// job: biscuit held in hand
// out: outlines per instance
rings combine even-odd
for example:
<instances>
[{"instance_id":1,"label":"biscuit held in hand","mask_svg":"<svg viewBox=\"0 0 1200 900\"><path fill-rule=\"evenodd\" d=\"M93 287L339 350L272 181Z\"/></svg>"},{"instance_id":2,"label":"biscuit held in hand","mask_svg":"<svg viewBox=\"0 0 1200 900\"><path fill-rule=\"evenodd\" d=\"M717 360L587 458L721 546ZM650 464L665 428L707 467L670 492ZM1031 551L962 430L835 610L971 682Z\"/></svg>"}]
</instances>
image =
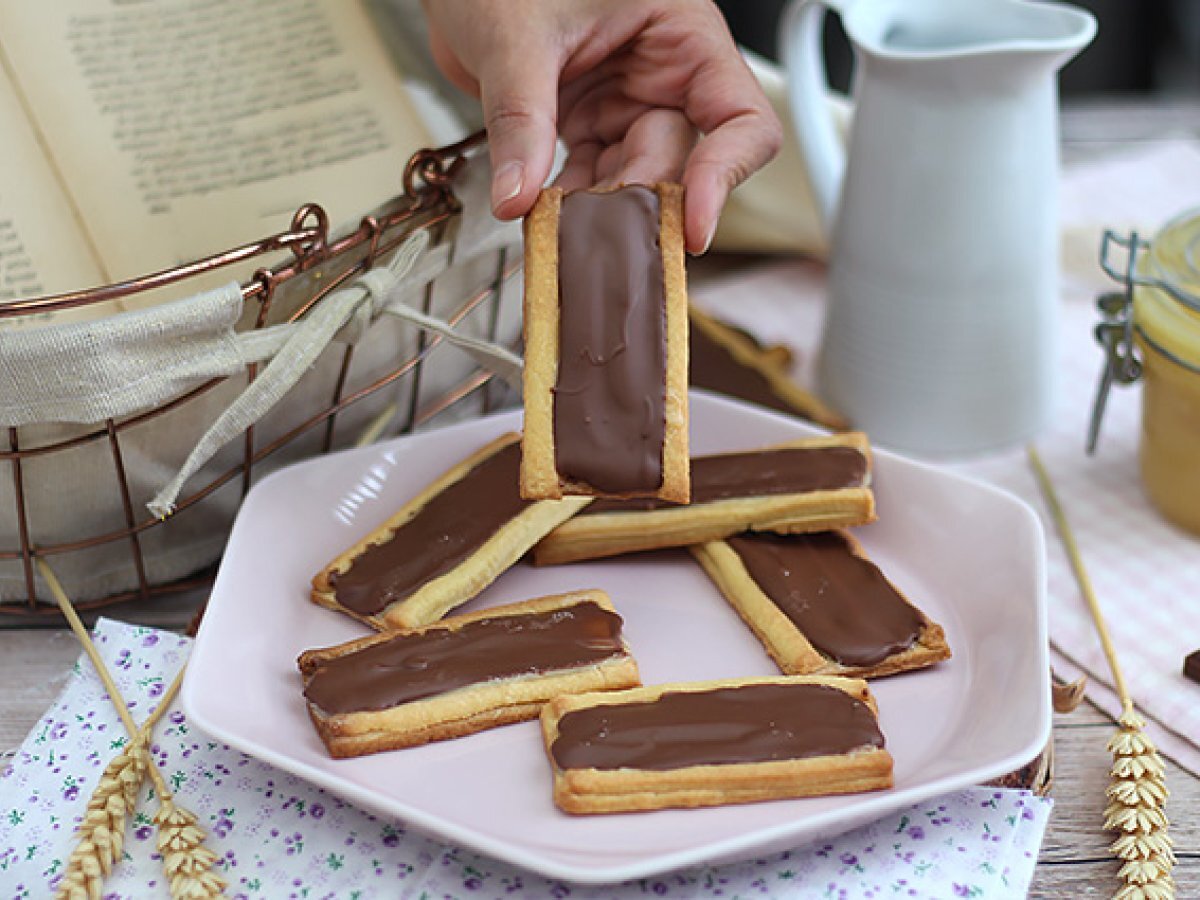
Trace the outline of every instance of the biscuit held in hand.
<instances>
[{"instance_id":1,"label":"biscuit held in hand","mask_svg":"<svg viewBox=\"0 0 1200 900\"><path fill-rule=\"evenodd\" d=\"M786 674L817 673L870 678L929 666L951 656L942 627L914 606L866 555L857 541L846 531L833 531L805 535L745 534L692 547L691 552Z\"/></svg>"},{"instance_id":2,"label":"biscuit held in hand","mask_svg":"<svg viewBox=\"0 0 1200 900\"><path fill-rule=\"evenodd\" d=\"M535 599L450 618L423 628L374 635L327 649L307 651L298 659L310 715L329 752L336 757L355 756L461 736L499 725L535 718L543 702L562 693L623 688L639 684L637 667L621 636L621 621L603 591L587 590Z\"/></svg>"},{"instance_id":3,"label":"biscuit held in hand","mask_svg":"<svg viewBox=\"0 0 1200 900\"><path fill-rule=\"evenodd\" d=\"M680 185L658 184L652 187L631 185L608 191L579 191L564 195L560 188L545 188L525 222L524 385L525 424L521 471L522 496L540 499L576 494L612 497L655 497L686 503L689 493L687 423L687 309L681 224L683 197Z\"/></svg>"},{"instance_id":4,"label":"biscuit held in hand","mask_svg":"<svg viewBox=\"0 0 1200 900\"><path fill-rule=\"evenodd\" d=\"M892 786L892 760L878 726L876 705L864 681L824 676L781 676L660 685L615 692L558 697L546 705L541 716L543 736L554 775L554 802L570 813L598 813L706 806L882 789Z\"/></svg>"},{"instance_id":5,"label":"biscuit held in hand","mask_svg":"<svg viewBox=\"0 0 1200 900\"><path fill-rule=\"evenodd\" d=\"M875 519L875 504L870 484L871 458L867 438L860 432L851 433L805 438L758 450L698 456L692 460L692 503L677 506L656 500L598 500L546 536L533 550L536 564L547 565L611 556L623 553L691 545L748 531L804 532L865 524Z\"/></svg>"},{"instance_id":6,"label":"biscuit held in hand","mask_svg":"<svg viewBox=\"0 0 1200 900\"><path fill-rule=\"evenodd\" d=\"M409 627L430 623L475 596L520 558L534 543L589 502L589 498L573 497L555 501L523 501L518 492L519 435L507 434L486 445L439 477L378 528L336 558L314 577L311 598L318 604L349 615L378 629Z\"/></svg>"}]
</instances>

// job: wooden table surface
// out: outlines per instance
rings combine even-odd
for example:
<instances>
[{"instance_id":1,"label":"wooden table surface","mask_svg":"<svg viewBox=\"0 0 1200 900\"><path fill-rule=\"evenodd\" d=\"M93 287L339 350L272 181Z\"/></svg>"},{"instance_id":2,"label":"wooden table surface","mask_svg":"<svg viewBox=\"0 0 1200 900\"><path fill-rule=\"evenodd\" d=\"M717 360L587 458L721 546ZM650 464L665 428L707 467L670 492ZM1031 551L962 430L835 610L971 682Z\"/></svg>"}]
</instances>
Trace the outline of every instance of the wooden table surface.
<instances>
[{"instance_id":1,"label":"wooden table surface","mask_svg":"<svg viewBox=\"0 0 1200 900\"><path fill-rule=\"evenodd\" d=\"M1111 760L1104 745L1115 726L1107 716L1085 701L1075 712L1055 715L1053 786L1054 807L1029 897L1039 898L1111 897L1118 886L1118 864L1109 851L1111 836L1100 829ZM0 630L0 755L16 748L64 685L69 668L81 652L71 632L59 629ZM1066 106L1063 111L1064 159L1070 160L1111 152L1114 148L1159 139L1162 135L1186 132L1200 139L1200 103L1188 101L1174 104L1104 103ZM1167 778L1171 796L1167 808L1179 863L1175 871L1179 897L1200 897L1200 820L1192 811L1200 809L1200 780L1167 760ZM148 605L131 604L111 610L110 615L139 623L181 630L187 624L198 597L165 598Z\"/></svg>"}]
</instances>

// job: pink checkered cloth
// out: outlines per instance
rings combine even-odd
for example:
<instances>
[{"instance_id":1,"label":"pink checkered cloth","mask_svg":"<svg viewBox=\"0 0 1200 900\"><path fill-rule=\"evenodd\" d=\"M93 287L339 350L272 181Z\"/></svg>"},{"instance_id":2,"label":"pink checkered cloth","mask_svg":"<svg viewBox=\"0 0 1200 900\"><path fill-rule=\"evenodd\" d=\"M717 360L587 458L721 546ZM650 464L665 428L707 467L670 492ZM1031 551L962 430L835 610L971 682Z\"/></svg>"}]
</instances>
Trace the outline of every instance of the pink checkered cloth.
<instances>
[{"instance_id":1,"label":"pink checkered cloth","mask_svg":"<svg viewBox=\"0 0 1200 900\"><path fill-rule=\"evenodd\" d=\"M1131 154L1081 164L1064 172L1061 197L1064 255L1060 389L1053 424L1036 441L1065 509L1115 643L1125 679L1160 748L1182 766L1200 777L1200 686L1181 676L1184 656L1200 647L1200 539L1166 523L1142 493L1136 457L1140 425L1140 389L1115 387L1109 399L1097 454L1089 458L1085 451L1087 427L1103 356L1091 333L1098 319L1094 301L1099 293L1117 289L1097 265L1099 238L1105 226L1152 236L1166 221L1183 212L1180 185L1200 185L1200 143L1175 140L1141 146ZM692 293L698 306L752 330L761 340L788 344L798 351L797 381L809 385L823 315L824 269L814 262L776 262L697 285ZM1069 679L1087 674L1090 698L1113 716L1121 712L1100 643L1053 523L1044 505L1022 448L953 465L957 471L983 479L1017 494L1041 513L1047 534L1050 636L1056 672Z\"/></svg>"}]
</instances>

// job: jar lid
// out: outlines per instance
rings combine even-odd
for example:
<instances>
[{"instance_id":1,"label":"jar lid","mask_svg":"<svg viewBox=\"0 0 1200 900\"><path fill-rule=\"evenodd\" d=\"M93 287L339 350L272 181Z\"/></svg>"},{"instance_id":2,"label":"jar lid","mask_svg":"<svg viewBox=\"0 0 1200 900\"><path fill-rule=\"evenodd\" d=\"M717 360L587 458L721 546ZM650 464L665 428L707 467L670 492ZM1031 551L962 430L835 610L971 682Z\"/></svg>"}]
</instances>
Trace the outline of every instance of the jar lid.
<instances>
[{"instance_id":1,"label":"jar lid","mask_svg":"<svg viewBox=\"0 0 1200 900\"><path fill-rule=\"evenodd\" d=\"M1190 368L1200 368L1200 210L1191 210L1169 221L1152 240L1138 266L1137 288L1133 293L1133 317L1138 335L1155 350Z\"/></svg>"},{"instance_id":2,"label":"jar lid","mask_svg":"<svg viewBox=\"0 0 1200 900\"><path fill-rule=\"evenodd\" d=\"M1159 286L1177 300L1194 311L1200 313L1200 209L1191 209L1172 219L1162 227L1151 243L1147 258L1150 266L1150 275L1159 281Z\"/></svg>"}]
</instances>

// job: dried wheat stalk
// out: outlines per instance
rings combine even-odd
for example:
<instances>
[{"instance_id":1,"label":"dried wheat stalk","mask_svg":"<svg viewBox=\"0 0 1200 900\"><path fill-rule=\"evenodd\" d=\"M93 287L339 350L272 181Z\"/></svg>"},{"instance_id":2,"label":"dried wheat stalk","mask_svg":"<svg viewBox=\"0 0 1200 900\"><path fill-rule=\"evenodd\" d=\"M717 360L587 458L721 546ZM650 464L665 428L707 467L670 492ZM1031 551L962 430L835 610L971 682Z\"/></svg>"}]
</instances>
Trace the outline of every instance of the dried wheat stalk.
<instances>
[{"instance_id":1,"label":"dried wheat stalk","mask_svg":"<svg viewBox=\"0 0 1200 900\"><path fill-rule=\"evenodd\" d=\"M140 747L136 741L127 746L108 764L88 804L83 820L77 829L78 843L70 856L62 879L58 887L57 896L66 900L80 900L101 895L103 882L122 852L126 819L135 808L145 769L144 743Z\"/></svg>"},{"instance_id":2,"label":"dried wheat stalk","mask_svg":"<svg viewBox=\"0 0 1200 900\"><path fill-rule=\"evenodd\" d=\"M176 900L207 900L224 895L225 880L211 870L217 856L203 844L206 833L196 825L196 816L176 803L156 765L146 750L153 726L170 705L179 690L183 674L183 667L145 725L139 729L99 653L56 577L44 560L38 559L38 566L67 620L93 665L132 740L125 752L150 779L158 796L159 808L154 819L159 832L158 842L172 897ZM99 827L81 836L80 865L81 877L69 882L65 876L59 890L59 897L100 898L104 878L110 871L123 843L124 819L136 804L136 796L142 780L139 775L130 800L123 792L102 798L104 815ZM104 849L91 838L100 837ZM98 802L95 795L89 805L89 814L93 802ZM81 847L86 839L90 849Z\"/></svg>"},{"instance_id":3,"label":"dried wheat stalk","mask_svg":"<svg viewBox=\"0 0 1200 900\"><path fill-rule=\"evenodd\" d=\"M1061 537L1070 563L1095 625L1123 710L1119 720L1119 729L1108 741L1107 748L1114 757L1103 828L1120 834L1111 846L1116 856L1123 861L1119 874L1123 884L1113 900L1175 900L1175 886L1171 873L1176 862L1164 807L1168 794L1165 782L1165 766L1152 741L1144 733L1145 721L1135 712L1108 629L1073 535L1048 473L1033 445L1028 448L1029 460Z\"/></svg>"},{"instance_id":4,"label":"dried wheat stalk","mask_svg":"<svg viewBox=\"0 0 1200 900\"><path fill-rule=\"evenodd\" d=\"M169 880L172 897L178 900L205 900L222 895L226 882L211 869L217 858L215 853L203 845L206 833L196 825L196 818L191 812L178 806L169 794L162 799L154 820L159 830L158 848L163 858L165 870Z\"/></svg>"}]
</instances>

